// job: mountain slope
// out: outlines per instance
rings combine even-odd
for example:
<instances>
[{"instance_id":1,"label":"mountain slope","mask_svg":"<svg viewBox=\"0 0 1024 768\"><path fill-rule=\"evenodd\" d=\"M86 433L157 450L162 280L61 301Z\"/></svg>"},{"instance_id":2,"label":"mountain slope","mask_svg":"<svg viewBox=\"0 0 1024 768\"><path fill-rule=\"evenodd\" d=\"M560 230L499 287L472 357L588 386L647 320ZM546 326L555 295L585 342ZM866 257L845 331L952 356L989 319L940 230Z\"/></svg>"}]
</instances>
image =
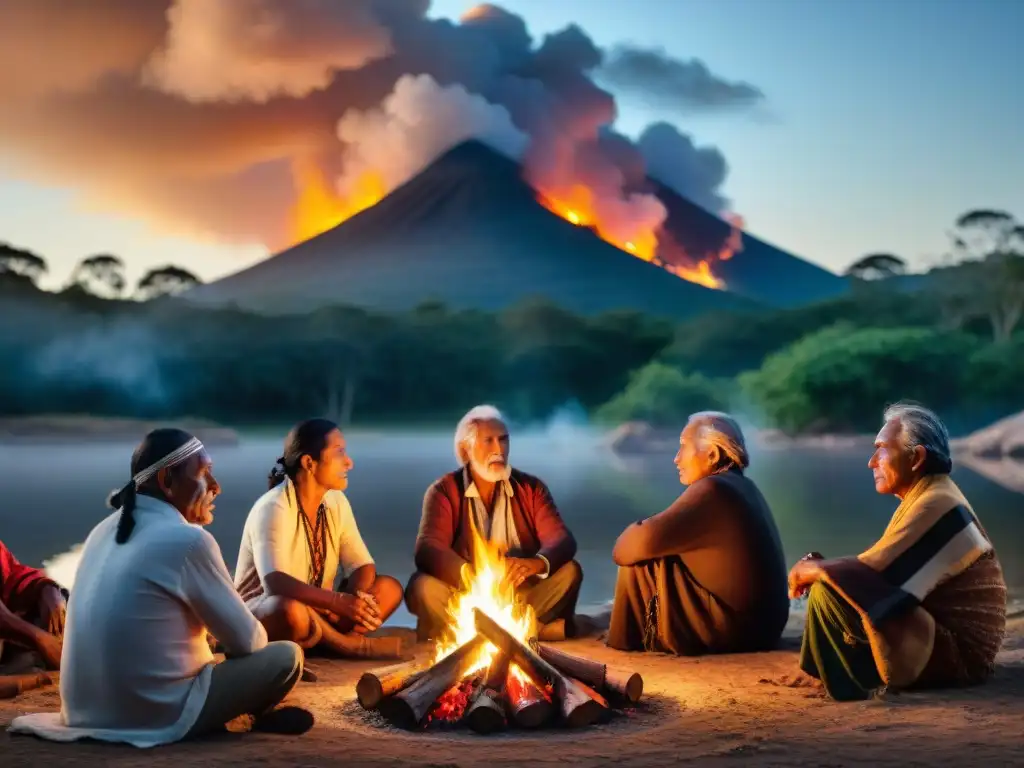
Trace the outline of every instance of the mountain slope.
<instances>
[{"instance_id":1,"label":"mountain slope","mask_svg":"<svg viewBox=\"0 0 1024 768\"><path fill-rule=\"evenodd\" d=\"M714 264L714 273L723 279L729 291L771 306L788 307L803 305L838 296L849 288L846 279L767 243L745 232L742 236L743 249L728 260ZM654 192L668 209L666 227L687 252L697 255L716 252L729 236L730 225L657 181L650 180Z\"/></svg>"},{"instance_id":2,"label":"mountain slope","mask_svg":"<svg viewBox=\"0 0 1024 768\"><path fill-rule=\"evenodd\" d=\"M569 310L585 314L631 307L656 315L681 319L710 310L729 310L755 306L747 299L687 282L605 243L590 231L570 224L537 204L533 190L521 179L519 165L475 140L458 145L378 203L331 230L231 276L189 292L187 298L201 303L232 304L267 313L306 311L328 303L363 305L385 310L406 310L426 301L439 300L452 307L497 310L531 297L546 296Z\"/></svg>"}]
</instances>

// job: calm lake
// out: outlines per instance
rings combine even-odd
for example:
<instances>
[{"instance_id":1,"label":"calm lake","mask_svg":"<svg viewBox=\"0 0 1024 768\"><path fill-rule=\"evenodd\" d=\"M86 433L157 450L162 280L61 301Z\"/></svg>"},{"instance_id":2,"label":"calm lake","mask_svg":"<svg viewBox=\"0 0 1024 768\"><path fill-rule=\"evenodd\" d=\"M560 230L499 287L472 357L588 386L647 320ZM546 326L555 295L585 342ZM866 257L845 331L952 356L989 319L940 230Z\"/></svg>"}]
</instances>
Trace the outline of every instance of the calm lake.
<instances>
[{"instance_id":1,"label":"calm lake","mask_svg":"<svg viewBox=\"0 0 1024 768\"><path fill-rule=\"evenodd\" d=\"M671 455L623 460L603 449L589 433L566 427L539 434L512 434L512 464L547 481L563 516L578 540L578 557L585 574L580 608L594 607L611 599L616 573L609 554L616 537L627 524L662 510L681 492ZM77 545L108 511L104 505L108 492L127 481L132 444L105 443L92 445L0 445L0 537L22 561L38 566ZM895 499L875 494L864 451L778 450L754 451L749 475L758 483L773 509L790 563L812 549L829 556L858 553L879 537L896 505ZM346 435L355 464L348 492L362 534L376 560L378 570L406 581L413 569L412 552L424 491L433 480L453 468L451 435L351 431ZM223 488L210 530L218 540L230 570L234 569L243 523L253 501L266 489L266 474L281 451L281 439L247 439L236 446L211 448L216 474ZM1024 497L966 469L959 469L953 474L994 540L1015 598L1024 594ZM404 610L396 618L402 625L412 622Z\"/></svg>"}]
</instances>

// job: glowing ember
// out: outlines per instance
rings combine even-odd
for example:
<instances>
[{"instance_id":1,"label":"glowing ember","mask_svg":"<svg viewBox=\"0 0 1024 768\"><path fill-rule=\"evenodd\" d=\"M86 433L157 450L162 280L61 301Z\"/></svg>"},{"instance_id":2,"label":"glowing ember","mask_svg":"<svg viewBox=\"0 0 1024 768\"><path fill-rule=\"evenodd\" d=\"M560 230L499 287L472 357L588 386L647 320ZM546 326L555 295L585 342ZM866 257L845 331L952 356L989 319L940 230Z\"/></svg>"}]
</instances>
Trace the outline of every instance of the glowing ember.
<instances>
[{"instance_id":1,"label":"glowing ember","mask_svg":"<svg viewBox=\"0 0 1024 768\"><path fill-rule=\"evenodd\" d=\"M315 163L307 161L296 161L292 168L293 179L298 195L290 216L291 225L289 235L291 242L296 243L302 242L330 229L383 199L387 191L383 178L373 173L366 173L358 179L351 195L344 197L338 194L328 182L323 173Z\"/></svg>"},{"instance_id":2,"label":"glowing ember","mask_svg":"<svg viewBox=\"0 0 1024 768\"><path fill-rule=\"evenodd\" d=\"M467 676L438 699L426 717L426 723L439 722L453 723L459 721L464 714L474 687L474 680L472 676Z\"/></svg>"},{"instance_id":3,"label":"glowing ember","mask_svg":"<svg viewBox=\"0 0 1024 768\"><path fill-rule=\"evenodd\" d=\"M453 595L447 607L448 623L446 635L436 643L433 663L437 663L476 636L474 609L480 609L518 640L525 643L536 636L536 622L533 608L518 599L512 586L505 581L505 557L500 548L482 538L476 528L472 525L473 548L471 562L464 566L462 574L463 589ZM497 651L493 644L486 644L471 668L469 676L489 666ZM510 665L510 676L524 681L529 680L516 665Z\"/></svg>"}]
</instances>

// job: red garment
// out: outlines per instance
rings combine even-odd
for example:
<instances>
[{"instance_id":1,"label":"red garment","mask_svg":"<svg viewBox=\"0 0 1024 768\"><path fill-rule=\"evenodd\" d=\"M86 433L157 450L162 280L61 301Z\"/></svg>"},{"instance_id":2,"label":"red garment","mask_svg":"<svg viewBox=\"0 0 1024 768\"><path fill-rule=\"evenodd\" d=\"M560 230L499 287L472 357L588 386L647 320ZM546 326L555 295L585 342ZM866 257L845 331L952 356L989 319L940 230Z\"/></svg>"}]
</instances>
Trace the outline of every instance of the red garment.
<instances>
[{"instance_id":1,"label":"red garment","mask_svg":"<svg viewBox=\"0 0 1024 768\"><path fill-rule=\"evenodd\" d=\"M27 566L19 562L4 544L0 541L0 601L10 610L15 613L34 614L38 608L40 592L45 585L58 586L41 570Z\"/></svg>"},{"instance_id":2,"label":"red garment","mask_svg":"<svg viewBox=\"0 0 1024 768\"><path fill-rule=\"evenodd\" d=\"M464 476L461 468L442 477L429 488L424 499L421 521L414 552L417 569L456 587L460 586L461 567L470 558L470 505L464 494ZM520 542L520 549L514 555L526 557L542 555L549 561L551 574L572 560L576 552L576 541L565 525L546 485L536 477L513 468L510 479L513 488L510 509Z\"/></svg>"}]
</instances>

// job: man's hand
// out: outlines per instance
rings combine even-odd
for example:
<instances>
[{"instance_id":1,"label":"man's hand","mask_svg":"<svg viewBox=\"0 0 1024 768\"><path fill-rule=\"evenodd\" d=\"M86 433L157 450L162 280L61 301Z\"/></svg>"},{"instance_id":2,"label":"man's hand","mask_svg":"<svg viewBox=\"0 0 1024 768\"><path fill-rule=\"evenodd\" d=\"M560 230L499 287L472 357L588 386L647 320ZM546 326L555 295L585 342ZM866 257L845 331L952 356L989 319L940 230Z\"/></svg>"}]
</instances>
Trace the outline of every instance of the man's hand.
<instances>
[{"instance_id":1,"label":"man's hand","mask_svg":"<svg viewBox=\"0 0 1024 768\"><path fill-rule=\"evenodd\" d=\"M819 558L805 558L797 562L790 572L788 577L789 595L791 599L804 597L810 588L822 575Z\"/></svg>"},{"instance_id":2,"label":"man's hand","mask_svg":"<svg viewBox=\"0 0 1024 768\"><path fill-rule=\"evenodd\" d=\"M344 593L335 593L335 604L333 612L352 621L356 624L364 627L369 631L375 630L381 626L382 622L376 601L370 593L360 592L355 595Z\"/></svg>"},{"instance_id":3,"label":"man's hand","mask_svg":"<svg viewBox=\"0 0 1024 768\"><path fill-rule=\"evenodd\" d=\"M506 571L505 576L506 581L514 588L518 588L521 584L531 577L540 575L546 570L547 564L541 558L536 557L532 558L507 558L505 562Z\"/></svg>"},{"instance_id":4,"label":"man's hand","mask_svg":"<svg viewBox=\"0 0 1024 768\"><path fill-rule=\"evenodd\" d=\"M42 588L39 598L39 615L44 624L46 630L51 634L57 636L63 635L67 608L63 595L59 589L51 584L47 584Z\"/></svg>"}]
</instances>

